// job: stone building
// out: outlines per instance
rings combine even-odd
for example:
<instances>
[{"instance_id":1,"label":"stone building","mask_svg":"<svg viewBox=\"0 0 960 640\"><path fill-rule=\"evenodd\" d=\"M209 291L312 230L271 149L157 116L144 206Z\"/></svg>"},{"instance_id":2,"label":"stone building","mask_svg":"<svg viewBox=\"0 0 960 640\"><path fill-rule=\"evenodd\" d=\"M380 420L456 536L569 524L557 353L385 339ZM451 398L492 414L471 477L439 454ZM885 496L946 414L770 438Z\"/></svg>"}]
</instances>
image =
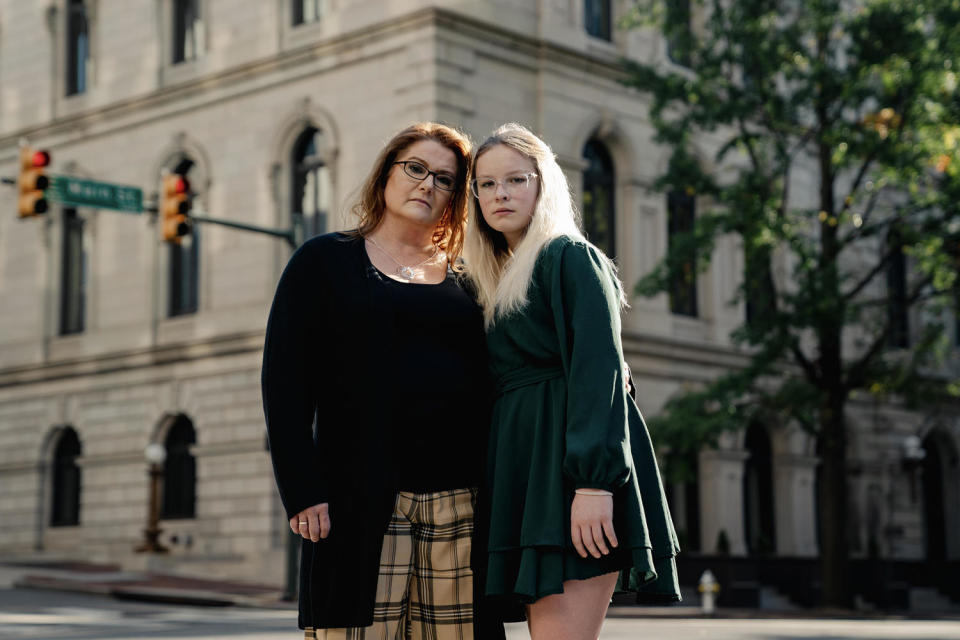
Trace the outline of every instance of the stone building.
<instances>
[{"instance_id":1,"label":"stone building","mask_svg":"<svg viewBox=\"0 0 960 640\"><path fill-rule=\"evenodd\" d=\"M52 152L52 172L139 187L150 197L165 171L184 171L197 194L195 209L214 217L279 229L301 221L310 234L350 227L347 204L383 142L409 122L430 119L457 125L477 140L503 121L523 122L551 142L584 210L584 225L592 240L617 258L625 282L636 282L664 253L672 230L683 230L695 214L694 199L651 189L668 156L654 144L645 94L619 84L621 56L672 66L669 43L655 30L617 30L614 23L628 3L618 0L50 0L43 2L0 1L0 175L16 175L20 139ZM154 216L54 205L43 217L17 219L14 189L0 189L0 554L5 556L76 557L136 565L149 505L145 446L159 442L167 451L162 520L166 570L282 582L288 534L266 451L259 387L260 350L273 289L292 247L274 237L201 223L181 246L163 243ZM671 488L675 517L692 558L715 554L719 539L734 557L816 558L816 443L788 425L756 424L700 455L698 481ZM893 559L960 558L960 421L947 422L854 401L851 475L854 553ZM720 242L710 268L678 296L634 300L625 320L625 343L644 413L652 416L674 392L743 362L727 338L745 315L742 306L730 306L744 264L733 240ZM919 468L903 456L906 437L919 436L927 457ZM708 163L710 140L703 140L702 158Z\"/></svg>"}]
</instances>

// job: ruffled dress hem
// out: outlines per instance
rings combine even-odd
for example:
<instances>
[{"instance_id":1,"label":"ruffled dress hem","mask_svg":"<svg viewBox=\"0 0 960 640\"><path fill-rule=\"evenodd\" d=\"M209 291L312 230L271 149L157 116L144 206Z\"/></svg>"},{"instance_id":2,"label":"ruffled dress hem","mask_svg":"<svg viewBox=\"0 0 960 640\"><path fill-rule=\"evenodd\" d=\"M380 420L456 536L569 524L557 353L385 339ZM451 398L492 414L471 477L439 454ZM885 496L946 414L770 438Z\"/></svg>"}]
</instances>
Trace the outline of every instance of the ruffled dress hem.
<instances>
[{"instance_id":1,"label":"ruffled dress hem","mask_svg":"<svg viewBox=\"0 0 960 640\"><path fill-rule=\"evenodd\" d=\"M556 546L527 546L510 549L488 550L486 593L487 597L511 599L527 605L546 596L563 593L563 583L568 580L583 580L619 571L615 592L637 592L638 603L664 603L680 601L677 584L657 585L658 577L663 576L669 580L676 575L673 555L655 559L650 547L619 548L600 558L582 558L573 551Z\"/></svg>"}]
</instances>

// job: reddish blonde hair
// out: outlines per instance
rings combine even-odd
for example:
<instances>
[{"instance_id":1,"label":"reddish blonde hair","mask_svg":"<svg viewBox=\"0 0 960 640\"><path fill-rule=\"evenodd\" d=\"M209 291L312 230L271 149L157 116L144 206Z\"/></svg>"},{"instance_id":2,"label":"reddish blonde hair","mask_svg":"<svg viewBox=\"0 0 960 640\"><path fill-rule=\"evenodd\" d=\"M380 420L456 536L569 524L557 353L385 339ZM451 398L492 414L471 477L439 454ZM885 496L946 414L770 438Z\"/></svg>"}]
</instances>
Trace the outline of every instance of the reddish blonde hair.
<instances>
[{"instance_id":1,"label":"reddish blonde hair","mask_svg":"<svg viewBox=\"0 0 960 640\"><path fill-rule=\"evenodd\" d=\"M385 206L384 189L393 164L402 151L420 140L433 140L451 150L456 157L457 169L457 186L451 197L448 207L438 223L432 241L447 254L450 265L459 270L458 260L463 250L468 213L467 179L471 172L472 162L472 144L465 134L444 124L429 122L422 122L410 126L397 133L385 146L378 156L362 187L357 201L351 209L360 220L354 235L365 236L377 228L384 216Z\"/></svg>"}]
</instances>

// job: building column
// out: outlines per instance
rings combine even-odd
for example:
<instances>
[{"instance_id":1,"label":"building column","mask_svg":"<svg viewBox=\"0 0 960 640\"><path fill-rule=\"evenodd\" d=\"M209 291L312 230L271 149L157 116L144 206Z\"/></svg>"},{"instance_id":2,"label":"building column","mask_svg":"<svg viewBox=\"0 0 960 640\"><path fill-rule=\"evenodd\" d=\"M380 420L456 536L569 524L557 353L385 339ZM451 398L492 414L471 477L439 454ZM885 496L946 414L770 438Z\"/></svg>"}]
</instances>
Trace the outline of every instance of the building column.
<instances>
[{"instance_id":1,"label":"building column","mask_svg":"<svg viewBox=\"0 0 960 640\"><path fill-rule=\"evenodd\" d=\"M818 461L817 457L786 454L775 455L773 460L774 476L774 502L776 522L776 552L780 556L815 557L818 553L816 526L817 519L816 512L815 478Z\"/></svg>"},{"instance_id":2,"label":"building column","mask_svg":"<svg viewBox=\"0 0 960 640\"><path fill-rule=\"evenodd\" d=\"M716 450L712 449L699 452L699 483L701 518L701 549L703 553L712 554L717 552L717 544L721 531L726 533L731 555L746 555L744 527L743 483L744 463L749 456L747 452L740 450Z\"/></svg>"}]
</instances>

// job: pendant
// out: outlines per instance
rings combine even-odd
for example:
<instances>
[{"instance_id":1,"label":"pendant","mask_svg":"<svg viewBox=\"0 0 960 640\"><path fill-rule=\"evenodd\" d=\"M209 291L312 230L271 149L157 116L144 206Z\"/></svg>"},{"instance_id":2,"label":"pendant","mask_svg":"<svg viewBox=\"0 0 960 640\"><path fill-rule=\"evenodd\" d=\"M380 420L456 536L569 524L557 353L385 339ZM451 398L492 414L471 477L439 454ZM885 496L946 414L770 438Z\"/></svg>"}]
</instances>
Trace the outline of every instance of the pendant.
<instances>
[{"instance_id":1,"label":"pendant","mask_svg":"<svg viewBox=\"0 0 960 640\"><path fill-rule=\"evenodd\" d=\"M406 266L401 266L398 270L399 274L403 277L409 280L413 279L415 275L413 268Z\"/></svg>"}]
</instances>

